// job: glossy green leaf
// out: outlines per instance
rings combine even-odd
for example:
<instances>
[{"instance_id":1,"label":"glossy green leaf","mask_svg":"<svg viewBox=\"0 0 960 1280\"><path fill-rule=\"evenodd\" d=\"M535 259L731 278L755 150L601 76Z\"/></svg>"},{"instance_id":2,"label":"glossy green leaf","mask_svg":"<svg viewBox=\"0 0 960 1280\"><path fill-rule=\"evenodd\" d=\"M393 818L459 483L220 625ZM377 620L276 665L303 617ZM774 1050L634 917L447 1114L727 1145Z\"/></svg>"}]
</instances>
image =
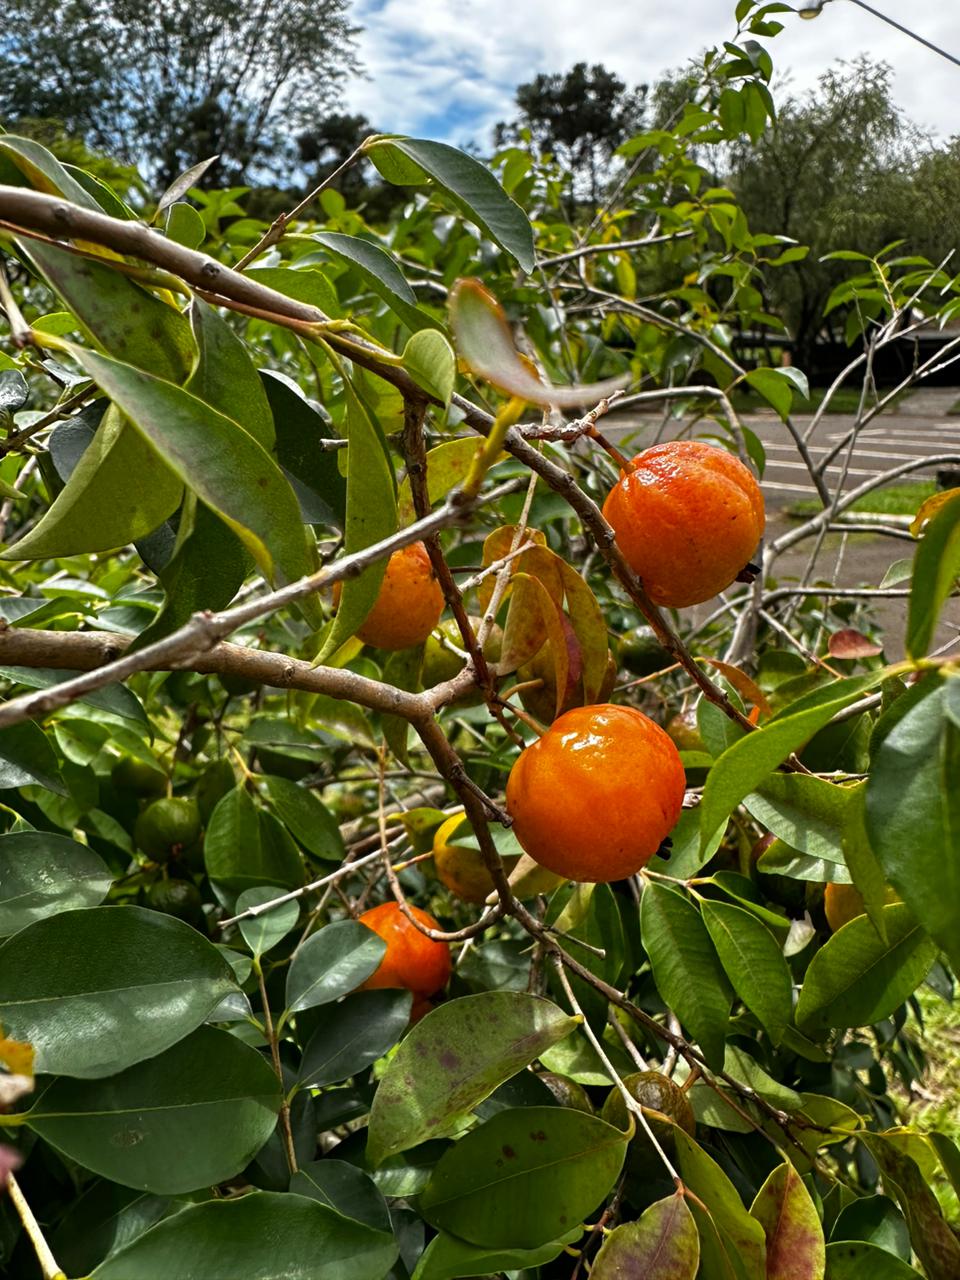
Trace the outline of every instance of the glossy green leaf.
<instances>
[{"instance_id":1,"label":"glossy green leaf","mask_svg":"<svg viewBox=\"0 0 960 1280\"><path fill-rule=\"evenodd\" d=\"M885 876L924 927L944 948L955 966L960 965L960 793L956 780L960 775L960 680L930 677L896 699L878 723L874 732L874 761L866 789L865 830Z\"/></svg>"},{"instance_id":2,"label":"glossy green leaf","mask_svg":"<svg viewBox=\"0 0 960 1280\"><path fill-rule=\"evenodd\" d=\"M443 1231L434 1236L419 1260L411 1280L458 1280L462 1277L488 1277L503 1271L517 1272L538 1267L550 1262L564 1251L565 1246L574 1242L582 1235L582 1229L577 1227L560 1238L533 1249L490 1249L470 1244Z\"/></svg>"},{"instance_id":3,"label":"glossy green leaf","mask_svg":"<svg viewBox=\"0 0 960 1280\"><path fill-rule=\"evenodd\" d=\"M675 1127L674 1132L679 1169L685 1183L702 1203L703 1208L692 1201L690 1206L699 1229L701 1240L701 1268L704 1276L729 1276L741 1280L763 1280L766 1274L766 1245L763 1227L747 1212L734 1185L716 1162L691 1138L681 1129Z\"/></svg>"},{"instance_id":4,"label":"glossy green leaf","mask_svg":"<svg viewBox=\"0 0 960 1280\"><path fill-rule=\"evenodd\" d=\"M472 373L487 380L500 391L531 404L567 408L594 405L624 386L626 379L619 377L590 385L552 386L542 382L520 356L504 312L497 301L481 282L475 279L460 279L450 293L450 323L459 357Z\"/></svg>"},{"instance_id":5,"label":"glossy green leaf","mask_svg":"<svg viewBox=\"0 0 960 1280\"><path fill-rule=\"evenodd\" d=\"M119 1183L162 1194L181 1193L216 1184L241 1172L274 1130L281 1100L280 1086L267 1058L225 1031L203 1026L164 1052L105 1080L56 1079L39 1096L26 1122L48 1142L79 1164Z\"/></svg>"},{"instance_id":6,"label":"glossy green leaf","mask_svg":"<svg viewBox=\"0 0 960 1280\"><path fill-rule=\"evenodd\" d=\"M180 384L187 378L195 359L195 347L189 322L183 314L104 262L80 257L54 245L32 240L29 245L29 255L54 291L77 318L84 333L100 350L117 360Z\"/></svg>"},{"instance_id":7,"label":"glossy green leaf","mask_svg":"<svg viewBox=\"0 0 960 1280\"><path fill-rule=\"evenodd\" d=\"M937 958L938 947L916 922L908 907L902 904L891 904L883 908L887 940L883 941L866 915L857 917L841 928L816 954L807 970L796 1011L797 1023L801 1030L819 1032L831 1028L844 1028L871 1025L888 1016L916 990Z\"/></svg>"},{"instance_id":8,"label":"glossy green leaf","mask_svg":"<svg viewBox=\"0 0 960 1280\"><path fill-rule=\"evenodd\" d=\"M684 1200L682 1193L678 1192L649 1206L637 1221L624 1223L606 1236L590 1272L592 1280L694 1280L699 1266L700 1244L696 1224Z\"/></svg>"},{"instance_id":9,"label":"glossy green leaf","mask_svg":"<svg viewBox=\"0 0 960 1280\"><path fill-rule=\"evenodd\" d=\"M922 1274L893 1254L873 1244L843 1241L829 1243L826 1248L826 1280L919 1280Z\"/></svg>"},{"instance_id":10,"label":"glossy green leaf","mask_svg":"<svg viewBox=\"0 0 960 1280\"><path fill-rule=\"evenodd\" d=\"M554 1239L580 1222L602 1202L619 1175L626 1151L626 1135L594 1116L563 1107L528 1107L504 1110L465 1136L441 1157L418 1204L428 1222L474 1244L499 1248L535 1248Z\"/></svg>"},{"instance_id":11,"label":"glossy green leaf","mask_svg":"<svg viewBox=\"0 0 960 1280\"><path fill-rule=\"evenodd\" d=\"M394 1242L385 1240L383 1233L344 1217L316 1201L297 1194L256 1191L239 1198L211 1201L190 1207L160 1223L99 1265L90 1280L176 1280L293 1280L294 1276L312 1280L383 1280L397 1255Z\"/></svg>"},{"instance_id":12,"label":"glossy green leaf","mask_svg":"<svg viewBox=\"0 0 960 1280\"><path fill-rule=\"evenodd\" d=\"M766 1280L823 1280L825 1264L825 1240L817 1210L803 1181L790 1163L784 1163L771 1172L753 1202L750 1212L763 1228L766 1241Z\"/></svg>"},{"instance_id":13,"label":"glossy green leaf","mask_svg":"<svg viewBox=\"0 0 960 1280\"><path fill-rule=\"evenodd\" d=\"M120 684L98 690L94 690L76 702L134 722L139 726L148 727L149 721L140 701L132 691ZM80 675L80 671L0 665L0 678L9 679L30 688L41 689L52 688L65 680Z\"/></svg>"},{"instance_id":14,"label":"glossy green leaf","mask_svg":"<svg viewBox=\"0 0 960 1280\"><path fill-rule=\"evenodd\" d=\"M94 437L61 492L31 531L1 553L4 560L41 559L82 553L113 550L150 533L178 508L183 494L183 482L160 455L115 406L109 406Z\"/></svg>"},{"instance_id":15,"label":"glossy green leaf","mask_svg":"<svg viewBox=\"0 0 960 1280\"><path fill-rule=\"evenodd\" d=\"M57 794L65 794L65 789L56 755L49 740L37 724L30 720L0 729L0 790L8 789L37 784Z\"/></svg>"},{"instance_id":16,"label":"glossy green leaf","mask_svg":"<svg viewBox=\"0 0 960 1280\"><path fill-rule=\"evenodd\" d=\"M783 420L789 415L793 397L793 388L788 380L783 376L784 370L769 368L759 368L748 371L746 380L776 411Z\"/></svg>"},{"instance_id":17,"label":"glossy green leaf","mask_svg":"<svg viewBox=\"0 0 960 1280\"><path fill-rule=\"evenodd\" d=\"M151 1195L98 1178L73 1201L64 1216L48 1238L55 1257L69 1276L85 1276L111 1252L122 1247L166 1216L177 1207L171 1198Z\"/></svg>"},{"instance_id":18,"label":"glossy green leaf","mask_svg":"<svg viewBox=\"0 0 960 1280\"><path fill-rule=\"evenodd\" d=\"M313 856L339 863L346 855L345 845L335 818L315 793L288 779L270 775L265 779L269 801L277 815L291 833Z\"/></svg>"},{"instance_id":19,"label":"glossy green leaf","mask_svg":"<svg viewBox=\"0 0 960 1280\"><path fill-rule=\"evenodd\" d=\"M948 1135L940 1132L931 1132L927 1136L930 1143L938 1156L942 1167L950 1181L955 1192L960 1196L960 1148L955 1140Z\"/></svg>"},{"instance_id":20,"label":"glossy green leaf","mask_svg":"<svg viewBox=\"0 0 960 1280\"><path fill-rule=\"evenodd\" d=\"M0 136L0 154L7 158L34 189L63 197L85 209L99 212L99 205L49 150L33 139L6 133Z\"/></svg>"},{"instance_id":21,"label":"glossy green leaf","mask_svg":"<svg viewBox=\"0 0 960 1280\"><path fill-rule=\"evenodd\" d=\"M92 1078L105 1077L163 1051L198 1027L223 998L236 989L231 970L217 949L190 926L168 915L132 906L70 910L37 922L8 939L0 949L0 1021L8 1035L35 1045L37 1072Z\"/></svg>"},{"instance_id":22,"label":"glossy green leaf","mask_svg":"<svg viewBox=\"0 0 960 1280\"><path fill-rule=\"evenodd\" d=\"M722 829L715 832L714 838L701 849L700 806L695 808L682 810L679 820L670 834L672 847L667 859L657 855L648 864L649 869L680 880L685 880L694 875L709 862L718 848L723 835Z\"/></svg>"},{"instance_id":23,"label":"glossy green leaf","mask_svg":"<svg viewBox=\"0 0 960 1280\"><path fill-rule=\"evenodd\" d=\"M113 881L113 874L97 853L88 847L64 836L48 832L24 831L0 836L0 936L10 935L42 918L65 910L95 906L105 897Z\"/></svg>"},{"instance_id":24,"label":"glossy green leaf","mask_svg":"<svg viewBox=\"0 0 960 1280\"><path fill-rule=\"evenodd\" d=\"M641 932L658 990L664 1000L699 1043L709 1064L718 1069L722 1063L732 995L732 991L706 927L697 909L677 891L655 883L647 883L641 899Z\"/></svg>"},{"instance_id":25,"label":"glossy green leaf","mask_svg":"<svg viewBox=\"0 0 960 1280\"><path fill-rule=\"evenodd\" d=\"M198 354L188 385L191 393L238 424L266 450L272 450L276 441L272 410L262 381L247 349L224 319L202 299L194 297L190 306L190 321Z\"/></svg>"},{"instance_id":26,"label":"glossy green leaf","mask_svg":"<svg viewBox=\"0 0 960 1280\"><path fill-rule=\"evenodd\" d=\"M792 706L782 717L767 722L762 728L740 739L727 748L715 763L707 778L702 801L701 838L704 847L738 805L772 774L777 767L828 723L835 713L858 698L877 676L839 682L830 688L830 696L796 708Z\"/></svg>"},{"instance_id":27,"label":"glossy green leaf","mask_svg":"<svg viewBox=\"0 0 960 1280\"><path fill-rule=\"evenodd\" d=\"M194 207L183 201L176 201L167 207L165 222L165 231L167 238L190 249L198 249L206 237L206 228L202 218Z\"/></svg>"},{"instance_id":28,"label":"glossy green leaf","mask_svg":"<svg viewBox=\"0 0 960 1280\"><path fill-rule=\"evenodd\" d=\"M383 1055L395 1045L409 1024L412 997L410 991L385 989L358 992L349 996L329 1010L304 1050L299 1075L300 1087L320 1087L327 1084L338 1083L358 1073Z\"/></svg>"},{"instance_id":29,"label":"glossy green leaf","mask_svg":"<svg viewBox=\"0 0 960 1280\"><path fill-rule=\"evenodd\" d=\"M415 1025L389 1063L376 1093L369 1123L368 1158L376 1166L389 1155L451 1132L451 1123L489 1096L493 1090L574 1030L578 1022L548 1000L521 992L498 991L463 997L434 1009Z\"/></svg>"},{"instance_id":30,"label":"glossy green leaf","mask_svg":"<svg viewBox=\"0 0 960 1280\"><path fill-rule=\"evenodd\" d=\"M290 1181L290 1192L308 1197L328 1206L343 1216L390 1235L393 1229L388 1208L383 1196L371 1178L362 1170L342 1160L328 1158L303 1165Z\"/></svg>"},{"instance_id":31,"label":"glossy green leaf","mask_svg":"<svg viewBox=\"0 0 960 1280\"><path fill-rule=\"evenodd\" d=\"M852 878L840 853L838 860L807 855L776 838L762 853L757 863L757 870L767 874L778 874L794 879L819 883L851 883Z\"/></svg>"},{"instance_id":32,"label":"glossy green leaf","mask_svg":"<svg viewBox=\"0 0 960 1280\"><path fill-rule=\"evenodd\" d=\"M866 828L866 784L858 784L845 810L842 833L842 848L844 859L853 883L862 896L867 914L880 936L885 940L885 925L883 909L887 901L887 887L883 869L869 840Z\"/></svg>"},{"instance_id":33,"label":"glossy green leaf","mask_svg":"<svg viewBox=\"0 0 960 1280\"><path fill-rule=\"evenodd\" d=\"M304 869L300 853L286 831L270 813L258 808L244 787L240 785L218 802L209 820L204 841L204 862L208 877L228 894L237 895L246 889L270 885L293 889L304 882Z\"/></svg>"},{"instance_id":34,"label":"glossy green leaf","mask_svg":"<svg viewBox=\"0 0 960 1280\"><path fill-rule=\"evenodd\" d=\"M338 466L339 451L323 449L323 442L335 438L338 434L294 385L281 375L270 371L261 371L260 375L272 410L276 431L275 451L277 459L290 480L298 497L304 522L343 527L346 510L346 480Z\"/></svg>"},{"instance_id":35,"label":"glossy green leaf","mask_svg":"<svg viewBox=\"0 0 960 1280\"><path fill-rule=\"evenodd\" d=\"M390 536L397 528L396 492L392 466L382 432L348 379L345 383L346 409L345 427L349 438L346 517L344 533L344 552L349 555ZM347 579L343 584L338 610L317 660L321 662L357 631L375 603L386 569L387 559L383 557L358 576Z\"/></svg>"},{"instance_id":36,"label":"glossy green leaf","mask_svg":"<svg viewBox=\"0 0 960 1280\"><path fill-rule=\"evenodd\" d=\"M386 953L386 944L374 931L354 920L342 920L328 924L310 936L295 952L287 974L286 987L286 1007L290 1013L329 1003L352 992L376 970Z\"/></svg>"},{"instance_id":37,"label":"glossy green leaf","mask_svg":"<svg viewBox=\"0 0 960 1280\"><path fill-rule=\"evenodd\" d=\"M532 271L535 261L533 230L523 211L505 192L486 166L467 154L443 143L428 140L400 137L380 136L366 140L364 150L387 181L403 185L417 185L432 180L445 191L456 206L496 243L514 257L525 272Z\"/></svg>"},{"instance_id":38,"label":"glossy green leaf","mask_svg":"<svg viewBox=\"0 0 960 1280\"><path fill-rule=\"evenodd\" d=\"M412 335L405 346L403 354L403 366L416 383L444 405L448 405L454 390L456 377L456 356L448 340L436 330L423 329Z\"/></svg>"},{"instance_id":39,"label":"glossy green leaf","mask_svg":"<svg viewBox=\"0 0 960 1280\"><path fill-rule=\"evenodd\" d=\"M909 1228L913 1248L929 1280L951 1280L960 1274L960 1242L944 1219L938 1200L915 1161L882 1135L862 1132L858 1137L878 1164L885 1191L896 1196Z\"/></svg>"},{"instance_id":40,"label":"glossy green leaf","mask_svg":"<svg viewBox=\"0 0 960 1280\"><path fill-rule=\"evenodd\" d=\"M738 996L757 1017L775 1044L779 1044L792 1015L792 979L780 945L765 924L743 908L722 902L702 901L701 914L727 976Z\"/></svg>"},{"instance_id":41,"label":"glossy green leaf","mask_svg":"<svg viewBox=\"0 0 960 1280\"><path fill-rule=\"evenodd\" d=\"M272 949L295 927L299 916L300 903L296 900L280 903L266 912L240 920L237 926L251 952L258 958ZM236 914L278 898L277 889L271 886L258 886L243 891L236 900Z\"/></svg>"},{"instance_id":42,"label":"glossy green leaf","mask_svg":"<svg viewBox=\"0 0 960 1280\"><path fill-rule=\"evenodd\" d=\"M926 526L915 554L907 628L906 648L910 657L917 659L926 656L932 643L940 612L960 572L960 494L943 504Z\"/></svg>"},{"instance_id":43,"label":"glossy green leaf","mask_svg":"<svg viewBox=\"0 0 960 1280\"><path fill-rule=\"evenodd\" d=\"M792 1114L800 1111L803 1104L802 1096L786 1085L775 1079L761 1067L754 1057L739 1045L728 1043L725 1048L724 1063L724 1070L736 1080L748 1086L754 1093L770 1102L780 1110Z\"/></svg>"},{"instance_id":44,"label":"glossy green leaf","mask_svg":"<svg viewBox=\"0 0 960 1280\"><path fill-rule=\"evenodd\" d=\"M291 581L307 573L313 567L308 555L298 504L290 486L269 454L243 428L179 386L94 353L73 348L74 354L104 391L124 411L174 471L190 488L230 526L254 557L266 578Z\"/></svg>"},{"instance_id":45,"label":"glossy green leaf","mask_svg":"<svg viewBox=\"0 0 960 1280\"><path fill-rule=\"evenodd\" d=\"M416 296L393 257L377 244L369 240L336 232L315 232L312 238L336 259L347 263L359 273L366 287L378 296L413 331L436 325L436 321L418 308Z\"/></svg>"},{"instance_id":46,"label":"glossy green leaf","mask_svg":"<svg viewBox=\"0 0 960 1280\"><path fill-rule=\"evenodd\" d=\"M796 774L773 774L753 793L744 798L744 808L768 830L792 847L810 855L830 861L842 862L841 840L844 815L853 791L812 775Z\"/></svg>"},{"instance_id":47,"label":"glossy green leaf","mask_svg":"<svg viewBox=\"0 0 960 1280\"><path fill-rule=\"evenodd\" d=\"M912 1255L909 1231L905 1220L893 1201L884 1195L874 1195L855 1199L842 1210L834 1223L830 1234L831 1242L842 1241L853 1241L869 1243L896 1255L908 1263Z\"/></svg>"}]
</instances>

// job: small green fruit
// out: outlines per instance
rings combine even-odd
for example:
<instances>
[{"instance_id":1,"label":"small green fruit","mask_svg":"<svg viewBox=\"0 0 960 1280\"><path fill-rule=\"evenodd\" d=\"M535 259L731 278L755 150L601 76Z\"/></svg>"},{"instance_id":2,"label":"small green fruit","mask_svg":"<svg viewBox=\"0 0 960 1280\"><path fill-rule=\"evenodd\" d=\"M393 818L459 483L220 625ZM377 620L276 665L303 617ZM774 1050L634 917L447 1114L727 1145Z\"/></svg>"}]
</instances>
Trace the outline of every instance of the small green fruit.
<instances>
[{"instance_id":1,"label":"small green fruit","mask_svg":"<svg viewBox=\"0 0 960 1280\"><path fill-rule=\"evenodd\" d=\"M583 1086L577 1082L564 1076L553 1073L544 1073L538 1077L550 1090L561 1106L578 1110L590 1114L594 1114L595 1110L593 1105Z\"/></svg>"},{"instance_id":2,"label":"small green fruit","mask_svg":"<svg viewBox=\"0 0 960 1280\"><path fill-rule=\"evenodd\" d=\"M118 791L129 792L142 797L163 795L167 789L168 779L160 769L147 762L131 757L125 757L117 761L111 772L111 781Z\"/></svg>"},{"instance_id":3,"label":"small green fruit","mask_svg":"<svg viewBox=\"0 0 960 1280\"><path fill-rule=\"evenodd\" d=\"M134 827L134 837L138 848L152 860L165 863L173 859L188 857L198 846L202 828L200 815L196 802L189 798L167 797L153 802L139 816Z\"/></svg>"},{"instance_id":4,"label":"small green fruit","mask_svg":"<svg viewBox=\"0 0 960 1280\"><path fill-rule=\"evenodd\" d=\"M626 1076L623 1082L629 1093L640 1105L655 1137L669 1156L676 1149L673 1133L676 1124L692 1137L695 1132L696 1122L692 1108L683 1090L661 1072L645 1071ZM646 1133L639 1125L629 1145L625 1167L629 1178L637 1179L651 1176L663 1170L662 1161ZM625 1131L629 1126L627 1107L620 1090L614 1087L606 1097L600 1118Z\"/></svg>"},{"instance_id":5,"label":"small green fruit","mask_svg":"<svg viewBox=\"0 0 960 1280\"><path fill-rule=\"evenodd\" d=\"M196 885L187 880L157 880L148 887L146 895L148 907L175 917L206 932L206 919L204 914L202 897Z\"/></svg>"}]
</instances>

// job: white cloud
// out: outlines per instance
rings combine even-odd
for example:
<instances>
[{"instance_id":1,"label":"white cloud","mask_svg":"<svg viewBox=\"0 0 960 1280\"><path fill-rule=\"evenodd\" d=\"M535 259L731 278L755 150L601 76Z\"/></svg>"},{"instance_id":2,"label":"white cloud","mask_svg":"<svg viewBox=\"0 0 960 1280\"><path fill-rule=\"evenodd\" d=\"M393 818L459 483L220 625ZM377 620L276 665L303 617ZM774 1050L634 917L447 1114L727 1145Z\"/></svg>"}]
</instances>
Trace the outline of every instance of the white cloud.
<instances>
[{"instance_id":1,"label":"white cloud","mask_svg":"<svg viewBox=\"0 0 960 1280\"><path fill-rule=\"evenodd\" d=\"M349 108L364 112L379 129L431 136L456 143L471 140L487 147L493 123L512 114L514 88L540 71L564 71L578 61L601 62L631 85L650 80L734 33L733 0L357 0L353 15L364 28L360 50L370 78L353 82L348 91ZM851 59L863 52L888 61L895 67L894 91L898 101L918 123L944 137L960 133L960 70L848 0L832 0L815 22L803 22L787 13L784 32L769 43L779 73L791 72L793 88L801 91L837 58ZM874 6L960 57L960 6L956 0L872 0Z\"/></svg>"}]
</instances>

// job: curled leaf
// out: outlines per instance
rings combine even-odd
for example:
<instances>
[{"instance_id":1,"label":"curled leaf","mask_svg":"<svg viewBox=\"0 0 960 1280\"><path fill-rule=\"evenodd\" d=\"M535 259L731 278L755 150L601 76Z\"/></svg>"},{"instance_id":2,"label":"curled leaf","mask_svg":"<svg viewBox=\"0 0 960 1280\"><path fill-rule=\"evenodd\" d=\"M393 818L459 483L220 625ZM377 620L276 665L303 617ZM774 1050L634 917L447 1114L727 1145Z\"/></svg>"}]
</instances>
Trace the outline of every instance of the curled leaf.
<instances>
[{"instance_id":1,"label":"curled leaf","mask_svg":"<svg viewBox=\"0 0 960 1280\"><path fill-rule=\"evenodd\" d=\"M841 629L830 636L828 643L828 653L830 657L840 659L858 659L876 656L882 653L882 646L877 644L855 629Z\"/></svg>"},{"instance_id":2,"label":"curled leaf","mask_svg":"<svg viewBox=\"0 0 960 1280\"><path fill-rule=\"evenodd\" d=\"M487 380L498 390L536 405L565 408L596 404L624 386L629 379L625 377L609 379L599 383L558 388L542 383L529 369L516 349L504 312L495 298L477 279L460 279L454 286L450 296L451 325L460 359L470 372Z\"/></svg>"}]
</instances>

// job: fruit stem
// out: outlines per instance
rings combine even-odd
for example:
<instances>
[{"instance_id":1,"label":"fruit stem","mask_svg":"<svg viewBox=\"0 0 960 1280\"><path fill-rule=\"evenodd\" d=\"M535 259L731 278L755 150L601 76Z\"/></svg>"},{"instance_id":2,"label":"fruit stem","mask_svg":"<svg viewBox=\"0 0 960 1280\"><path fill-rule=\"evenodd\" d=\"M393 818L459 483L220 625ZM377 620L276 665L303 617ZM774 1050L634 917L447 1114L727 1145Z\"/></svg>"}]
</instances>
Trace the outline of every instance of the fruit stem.
<instances>
[{"instance_id":1,"label":"fruit stem","mask_svg":"<svg viewBox=\"0 0 960 1280\"><path fill-rule=\"evenodd\" d=\"M613 459L625 474L630 474L636 469L634 463L629 459L595 427L591 427L585 434L601 446Z\"/></svg>"}]
</instances>

